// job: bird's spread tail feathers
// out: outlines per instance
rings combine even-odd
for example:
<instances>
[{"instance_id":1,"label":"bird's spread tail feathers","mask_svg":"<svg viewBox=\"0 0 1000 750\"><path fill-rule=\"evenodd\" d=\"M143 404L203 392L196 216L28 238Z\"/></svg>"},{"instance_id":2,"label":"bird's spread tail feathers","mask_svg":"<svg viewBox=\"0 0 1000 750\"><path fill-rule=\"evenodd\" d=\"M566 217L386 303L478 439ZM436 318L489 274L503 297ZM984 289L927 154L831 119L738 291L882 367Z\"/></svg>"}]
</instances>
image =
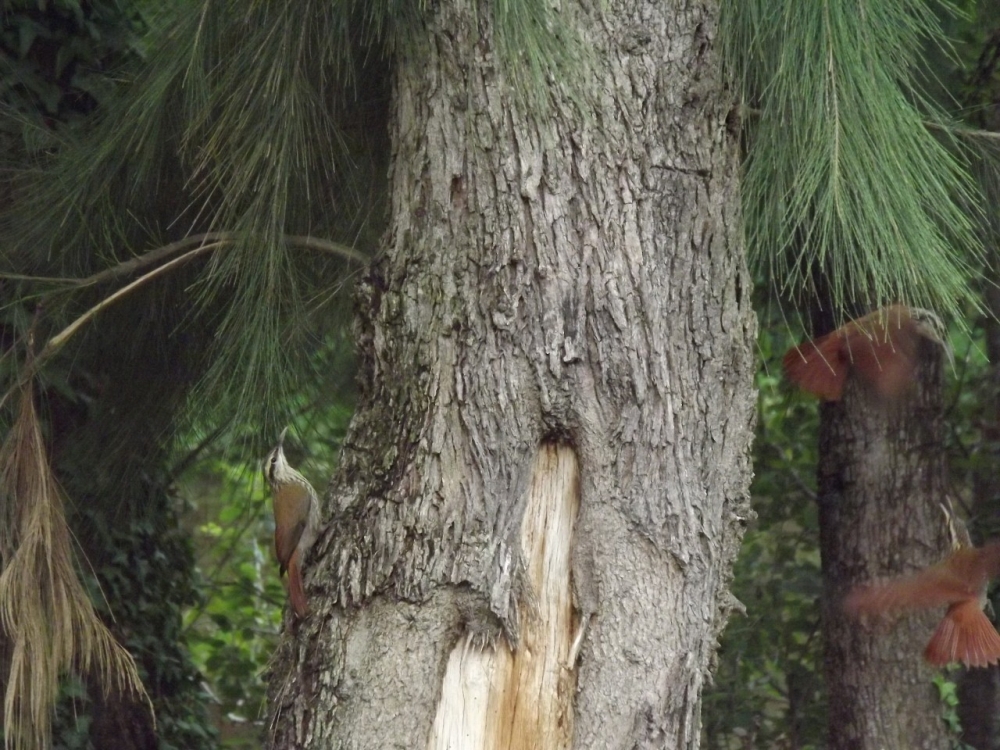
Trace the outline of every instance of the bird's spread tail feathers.
<instances>
[{"instance_id":1,"label":"bird's spread tail feathers","mask_svg":"<svg viewBox=\"0 0 1000 750\"><path fill-rule=\"evenodd\" d=\"M926 661L935 666L942 666L954 662L959 662L971 667L984 667L1000 661L1000 635L985 615L976 600L968 599L952 605L938 627L925 649L924 654Z\"/></svg>"}]
</instances>

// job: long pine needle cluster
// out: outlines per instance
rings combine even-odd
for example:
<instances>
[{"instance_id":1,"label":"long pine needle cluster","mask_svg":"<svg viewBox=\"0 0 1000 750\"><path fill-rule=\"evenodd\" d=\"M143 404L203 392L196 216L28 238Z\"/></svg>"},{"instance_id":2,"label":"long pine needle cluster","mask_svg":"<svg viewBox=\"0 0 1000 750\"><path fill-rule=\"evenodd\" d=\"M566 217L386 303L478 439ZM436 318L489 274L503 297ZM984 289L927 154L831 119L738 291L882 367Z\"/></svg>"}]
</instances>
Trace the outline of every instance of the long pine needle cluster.
<instances>
[{"instance_id":1,"label":"long pine needle cluster","mask_svg":"<svg viewBox=\"0 0 1000 750\"><path fill-rule=\"evenodd\" d=\"M969 286L981 250L974 226L980 199L961 147L952 135L958 127L921 89L917 79L924 44L942 44L942 33L930 3L920 0L798 2L794 0L751 0L723 4L728 66L739 88L747 137L743 200L748 251L755 269L787 298L818 293L816 279L822 279L838 315L853 305L866 309L900 301L959 317L964 305L975 304Z\"/></svg>"}]
</instances>

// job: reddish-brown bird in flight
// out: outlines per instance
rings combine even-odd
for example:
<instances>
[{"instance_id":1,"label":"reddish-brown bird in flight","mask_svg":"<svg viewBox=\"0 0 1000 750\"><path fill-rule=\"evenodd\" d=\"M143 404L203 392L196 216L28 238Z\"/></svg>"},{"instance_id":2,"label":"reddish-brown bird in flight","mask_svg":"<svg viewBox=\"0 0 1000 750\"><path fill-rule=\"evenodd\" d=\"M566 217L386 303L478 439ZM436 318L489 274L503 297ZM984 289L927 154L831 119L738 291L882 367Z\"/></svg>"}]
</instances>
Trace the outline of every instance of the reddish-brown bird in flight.
<instances>
[{"instance_id":1,"label":"reddish-brown bird in flight","mask_svg":"<svg viewBox=\"0 0 1000 750\"><path fill-rule=\"evenodd\" d=\"M826 335L791 348L784 356L783 367L787 378L801 388L826 400L835 401L840 400L848 374L852 369L881 395L892 398L901 395L912 383L918 362L920 336L947 348L944 342L944 328L939 318L931 311L899 305L892 305L875 311L848 323Z\"/></svg>"},{"instance_id":2,"label":"reddish-brown bird in flight","mask_svg":"<svg viewBox=\"0 0 1000 750\"><path fill-rule=\"evenodd\" d=\"M940 666L959 661L969 667L984 667L1000 661L1000 636L982 610L987 585L990 579L1000 575L1000 541L993 541L979 548L963 548L956 551L943 561L912 575L877 584L855 587L844 600L844 610L852 616L900 613L904 611L948 606L947 612L925 648L924 657L931 665Z\"/></svg>"}]
</instances>

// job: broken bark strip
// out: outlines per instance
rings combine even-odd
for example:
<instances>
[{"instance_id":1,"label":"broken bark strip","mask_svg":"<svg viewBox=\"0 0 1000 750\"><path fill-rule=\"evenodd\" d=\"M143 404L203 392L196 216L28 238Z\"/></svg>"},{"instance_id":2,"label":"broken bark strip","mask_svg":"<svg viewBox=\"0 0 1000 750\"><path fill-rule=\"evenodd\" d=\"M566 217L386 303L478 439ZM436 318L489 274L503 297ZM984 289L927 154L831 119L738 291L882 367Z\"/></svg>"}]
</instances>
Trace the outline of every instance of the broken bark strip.
<instances>
[{"instance_id":1,"label":"broken bark strip","mask_svg":"<svg viewBox=\"0 0 1000 750\"><path fill-rule=\"evenodd\" d=\"M575 668L570 659L576 628L570 574L574 524L579 502L579 467L574 451L566 446L543 445L537 455L521 528L521 542L532 601L521 605L520 647L514 652L503 637L484 648L477 647L475 632L461 639L449 657L428 750L463 748L544 748L555 750L569 747L572 739L573 699L575 688Z\"/></svg>"}]
</instances>

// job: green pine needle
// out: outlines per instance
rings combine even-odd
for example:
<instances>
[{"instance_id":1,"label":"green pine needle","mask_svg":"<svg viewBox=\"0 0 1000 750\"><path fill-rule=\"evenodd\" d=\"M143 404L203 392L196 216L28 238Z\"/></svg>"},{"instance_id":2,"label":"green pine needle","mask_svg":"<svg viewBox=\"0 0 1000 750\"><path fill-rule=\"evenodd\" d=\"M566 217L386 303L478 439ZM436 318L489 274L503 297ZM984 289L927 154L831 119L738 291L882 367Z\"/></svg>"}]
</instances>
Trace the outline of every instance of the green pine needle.
<instances>
[{"instance_id":1,"label":"green pine needle","mask_svg":"<svg viewBox=\"0 0 1000 750\"><path fill-rule=\"evenodd\" d=\"M969 287L982 253L975 225L980 198L962 148L947 135L951 126L941 109L923 95L914 78L924 42L942 43L941 31L929 3L915 0L863 3L856 0L825 0L821 2L743 0L725 4L724 23L728 65L742 88L742 98L760 115L747 118L748 145L743 196L747 243L752 265L787 297L814 294L817 274L824 279L837 315L852 307L869 308L896 301L934 309L963 320L962 309L979 306ZM946 126L930 131L928 121Z\"/></svg>"},{"instance_id":2,"label":"green pine needle","mask_svg":"<svg viewBox=\"0 0 1000 750\"><path fill-rule=\"evenodd\" d=\"M323 0L176 0L151 15L148 63L135 78L119 75L120 100L103 103L103 116L86 132L68 131L57 151L38 155L36 167L19 172L10 186L17 199L0 216L0 271L9 276L88 278L192 234L223 233L237 240L185 267L182 284L133 291L148 298L151 312L164 303L188 312L181 326L212 342L199 382L187 402L196 422L229 423L269 435L286 423L288 403L312 372L314 352L325 349L319 338L347 325L346 284L358 267L285 240L292 235L326 238L372 254L386 221L390 57L412 48L441 9L420 0L356 0L339 4ZM586 57L550 7L532 0L502 0L494 6L492 19L497 47L508 68L504 78L523 106L545 106L553 81L572 89L573 67ZM60 305L46 308L55 330L101 306L117 287L100 286L101 299L60 291ZM167 338L182 335L175 315L159 327L161 317L132 307L142 318L142 336ZM86 326L121 325L122 321L101 311Z\"/></svg>"}]
</instances>

